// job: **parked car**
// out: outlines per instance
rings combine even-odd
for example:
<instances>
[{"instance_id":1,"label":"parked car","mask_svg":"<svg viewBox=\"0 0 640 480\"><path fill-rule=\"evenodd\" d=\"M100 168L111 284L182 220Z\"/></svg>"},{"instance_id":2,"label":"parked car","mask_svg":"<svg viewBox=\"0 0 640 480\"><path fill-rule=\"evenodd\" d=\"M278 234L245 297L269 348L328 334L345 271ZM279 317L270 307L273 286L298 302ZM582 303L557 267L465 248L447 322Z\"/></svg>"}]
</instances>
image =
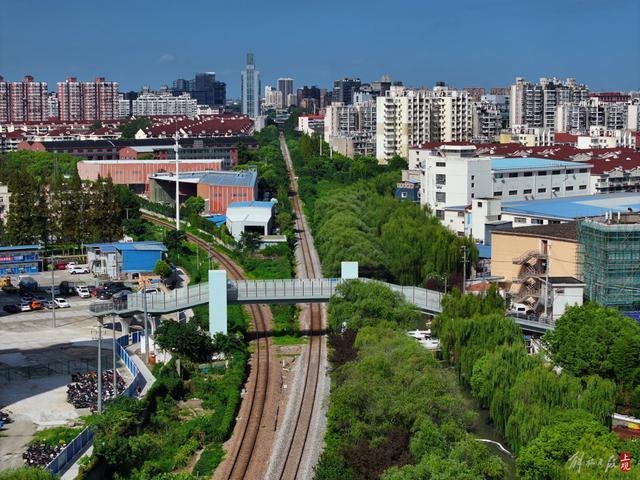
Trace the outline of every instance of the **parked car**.
<instances>
[{"instance_id":1,"label":"parked car","mask_svg":"<svg viewBox=\"0 0 640 480\"><path fill-rule=\"evenodd\" d=\"M73 275L74 274L86 274L90 273L89 267L81 265L77 265L75 266L74 266L69 269L69 273Z\"/></svg>"},{"instance_id":2,"label":"parked car","mask_svg":"<svg viewBox=\"0 0 640 480\"><path fill-rule=\"evenodd\" d=\"M43 306L41 301L34 299L31 302L31 309L34 310L39 310L43 309Z\"/></svg>"},{"instance_id":3,"label":"parked car","mask_svg":"<svg viewBox=\"0 0 640 480\"><path fill-rule=\"evenodd\" d=\"M67 263L63 262L57 262L55 265L55 269L58 270L65 270L67 266Z\"/></svg>"},{"instance_id":4,"label":"parked car","mask_svg":"<svg viewBox=\"0 0 640 480\"><path fill-rule=\"evenodd\" d=\"M51 297L49 296L39 295L35 295L33 298L38 301L42 302L47 300Z\"/></svg>"},{"instance_id":5,"label":"parked car","mask_svg":"<svg viewBox=\"0 0 640 480\"><path fill-rule=\"evenodd\" d=\"M26 311L30 311L32 309L31 306L31 302L27 301L21 301L19 307L22 312Z\"/></svg>"},{"instance_id":6,"label":"parked car","mask_svg":"<svg viewBox=\"0 0 640 480\"><path fill-rule=\"evenodd\" d=\"M65 266L66 269L69 270L74 267L79 265L78 264L78 263L74 261L70 262L68 262Z\"/></svg>"},{"instance_id":7,"label":"parked car","mask_svg":"<svg viewBox=\"0 0 640 480\"><path fill-rule=\"evenodd\" d=\"M92 295L91 294L88 287L86 286L76 286L75 290L79 297L84 298L88 298Z\"/></svg>"},{"instance_id":8,"label":"parked car","mask_svg":"<svg viewBox=\"0 0 640 480\"><path fill-rule=\"evenodd\" d=\"M154 294L159 293L159 289L156 287L151 286L153 287L148 287L144 289L144 293L148 295L150 294Z\"/></svg>"},{"instance_id":9,"label":"parked car","mask_svg":"<svg viewBox=\"0 0 640 480\"><path fill-rule=\"evenodd\" d=\"M59 297L60 298L55 298L55 303L57 308L70 308L70 304L68 303L66 299Z\"/></svg>"},{"instance_id":10,"label":"parked car","mask_svg":"<svg viewBox=\"0 0 640 480\"><path fill-rule=\"evenodd\" d=\"M131 291L127 289L122 289L124 290L121 290L112 294L112 298L113 300L122 299L126 298L131 292Z\"/></svg>"},{"instance_id":11,"label":"parked car","mask_svg":"<svg viewBox=\"0 0 640 480\"><path fill-rule=\"evenodd\" d=\"M47 309L53 309L54 307L54 303L52 300L49 300L42 302L43 306Z\"/></svg>"},{"instance_id":12,"label":"parked car","mask_svg":"<svg viewBox=\"0 0 640 480\"><path fill-rule=\"evenodd\" d=\"M108 300L112 298L113 293L107 290L103 289L102 289L98 295L97 296L98 299L103 300Z\"/></svg>"},{"instance_id":13,"label":"parked car","mask_svg":"<svg viewBox=\"0 0 640 480\"><path fill-rule=\"evenodd\" d=\"M13 304L8 304L3 307L3 310L8 313L17 313L21 311L21 309L19 305Z\"/></svg>"},{"instance_id":14,"label":"parked car","mask_svg":"<svg viewBox=\"0 0 640 480\"><path fill-rule=\"evenodd\" d=\"M5 285L2 287L2 291L8 294L15 294L19 292L19 289L13 285L12 285L8 284L10 285Z\"/></svg>"},{"instance_id":15,"label":"parked car","mask_svg":"<svg viewBox=\"0 0 640 480\"><path fill-rule=\"evenodd\" d=\"M103 287L95 287L89 290L92 297L96 297L96 299L99 295L104 289Z\"/></svg>"}]
</instances>

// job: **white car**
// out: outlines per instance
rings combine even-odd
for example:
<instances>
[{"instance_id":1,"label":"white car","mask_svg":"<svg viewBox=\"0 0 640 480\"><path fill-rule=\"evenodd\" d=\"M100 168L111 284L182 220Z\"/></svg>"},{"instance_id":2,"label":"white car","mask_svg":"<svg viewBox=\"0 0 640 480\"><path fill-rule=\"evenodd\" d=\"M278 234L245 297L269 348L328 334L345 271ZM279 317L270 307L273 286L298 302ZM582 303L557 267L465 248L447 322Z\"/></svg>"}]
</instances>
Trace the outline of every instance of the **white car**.
<instances>
[{"instance_id":1,"label":"white car","mask_svg":"<svg viewBox=\"0 0 640 480\"><path fill-rule=\"evenodd\" d=\"M89 290L88 287L84 286L78 286L75 288L77 293L80 298L90 298L91 295Z\"/></svg>"},{"instance_id":2,"label":"white car","mask_svg":"<svg viewBox=\"0 0 640 480\"><path fill-rule=\"evenodd\" d=\"M19 307L20 305L20 310L24 312L25 311L29 311L32 309L31 306L31 302L23 301L21 301Z\"/></svg>"},{"instance_id":3,"label":"white car","mask_svg":"<svg viewBox=\"0 0 640 480\"><path fill-rule=\"evenodd\" d=\"M66 299L59 297L61 298L55 298L56 309L57 308L70 308L70 304L68 303Z\"/></svg>"},{"instance_id":4,"label":"white car","mask_svg":"<svg viewBox=\"0 0 640 480\"><path fill-rule=\"evenodd\" d=\"M89 269L87 266L75 265L69 269L70 274L86 274L90 273Z\"/></svg>"},{"instance_id":5,"label":"white car","mask_svg":"<svg viewBox=\"0 0 640 480\"><path fill-rule=\"evenodd\" d=\"M159 292L158 288L154 287L147 287L144 291L147 295L151 294L155 294L159 293Z\"/></svg>"},{"instance_id":6,"label":"white car","mask_svg":"<svg viewBox=\"0 0 640 480\"><path fill-rule=\"evenodd\" d=\"M70 270L74 267L78 266L78 263L76 262L70 262L66 264L65 269Z\"/></svg>"}]
</instances>

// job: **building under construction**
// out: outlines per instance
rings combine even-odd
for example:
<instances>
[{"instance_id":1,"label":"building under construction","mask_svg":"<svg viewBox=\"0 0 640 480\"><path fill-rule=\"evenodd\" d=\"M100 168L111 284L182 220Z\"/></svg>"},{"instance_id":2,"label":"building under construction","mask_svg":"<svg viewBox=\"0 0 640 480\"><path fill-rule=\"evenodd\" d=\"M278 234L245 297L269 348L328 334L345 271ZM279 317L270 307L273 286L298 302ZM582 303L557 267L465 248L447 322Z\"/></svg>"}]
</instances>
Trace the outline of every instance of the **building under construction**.
<instances>
[{"instance_id":1,"label":"building under construction","mask_svg":"<svg viewBox=\"0 0 640 480\"><path fill-rule=\"evenodd\" d=\"M605 306L615 307L623 311L640 310L640 213L609 213L604 216L588 218L579 221L578 230L578 238L581 251L585 298Z\"/></svg>"}]
</instances>

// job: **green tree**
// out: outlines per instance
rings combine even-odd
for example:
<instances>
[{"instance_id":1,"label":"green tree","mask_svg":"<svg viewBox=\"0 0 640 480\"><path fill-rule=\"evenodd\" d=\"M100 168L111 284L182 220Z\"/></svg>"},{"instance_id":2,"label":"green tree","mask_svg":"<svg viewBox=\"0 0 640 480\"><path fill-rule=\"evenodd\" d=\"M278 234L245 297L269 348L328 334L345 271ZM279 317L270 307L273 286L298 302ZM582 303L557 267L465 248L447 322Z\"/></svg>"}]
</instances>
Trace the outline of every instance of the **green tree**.
<instances>
[{"instance_id":1,"label":"green tree","mask_svg":"<svg viewBox=\"0 0 640 480\"><path fill-rule=\"evenodd\" d=\"M47 470L41 468L31 467L22 467L15 469L11 469L0 471L0 480L56 480L58 477Z\"/></svg>"},{"instance_id":2,"label":"green tree","mask_svg":"<svg viewBox=\"0 0 640 480\"><path fill-rule=\"evenodd\" d=\"M393 170L404 170L408 168L408 164L406 160L398 155L394 155L388 162L388 167Z\"/></svg>"},{"instance_id":3,"label":"green tree","mask_svg":"<svg viewBox=\"0 0 640 480\"><path fill-rule=\"evenodd\" d=\"M123 232L123 215L118 200L118 195L115 187L110 177L104 178L99 177L97 181L92 183L86 194L88 201L87 217L88 223L88 236L91 241L99 242L102 241L116 241L122 238Z\"/></svg>"},{"instance_id":4,"label":"green tree","mask_svg":"<svg viewBox=\"0 0 640 480\"><path fill-rule=\"evenodd\" d=\"M167 278L172 272L171 266L165 261L163 260L158 260L154 268L153 273L163 278Z\"/></svg>"},{"instance_id":5,"label":"green tree","mask_svg":"<svg viewBox=\"0 0 640 480\"><path fill-rule=\"evenodd\" d=\"M248 253L253 253L259 249L260 243L261 233L254 231L242 231L239 243L239 247L243 252Z\"/></svg>"},{"instance_id":6,"label":"green tree","mask_svg":"<svg viewBox=\"0 0 640 480\"><path fill-rule=\"evenodd\" d=\"M187 199L184 203L181 208L181 215L185 218L190 219L194 216L198 216L204 212L205 206L205 200L198 196L194 196Z\"/></svg>"},{"instance_id":7,"label":"green tree","mask_svg":"<svg viewBox=\"0 0 640 480\"><path fill-rule=\"evenodd\" d=\"M37 222L42 218L42 213L35 210L37 206L41 204L39 200L40 189L35 178L27 175L21 175L17 172L13 172L9 180L8 188L11 195L11 205L7 216L6 233L9 242L14 245L21 245L38 243L43 240L41 237L41 229Z\"/></svg>"},{"instance_id":8,"label":"green tree","mask_svg":"<svg viewBox=\"0 0 640 480\"><path fill-rule=\"evenodd\" d=\"M147 118L140 118L134 119L121 123L118 129L121 133L121 139L130 139L134 138L137 132L142 129L152 126L152 122Z\"/></svg>"},{"instance_id":9,"label":"green tree","mask_svg":"<svg viewBox=\"0 0 640 480\"><path fill-rule=\"evenodd\" d=\"M101 122L99 121L97 121L93 123L90 128L92 132L93 131L94 131L102 128L103 126Z\"/></svg>"},{"instance_id":10,"label":"green tree","mask_svg":"<svg viewBox=\"0 0 640 480\"><path fill-rule=\"evenodd\" d=\"M166 233L164 239L164 244L169 252L181 253L184 249L183 245L183 241L186 237L185 231L179 230L181 231L171 230Z\"/></svg>"},{"instance_id":11,"label":"green tree","mask_svg":"<svg viewBox=\"0 0 640 480\"><path fill-rule=\"evenodd\" d=\"M192 319L186 323L171 321L167 321L163 322L156 332L156 341L162 349L175 353L188 359L195 362L205 362L210 360L215 350L213 344L211 337L200 329L196 320Z\"/></svg>"}]
</instances>

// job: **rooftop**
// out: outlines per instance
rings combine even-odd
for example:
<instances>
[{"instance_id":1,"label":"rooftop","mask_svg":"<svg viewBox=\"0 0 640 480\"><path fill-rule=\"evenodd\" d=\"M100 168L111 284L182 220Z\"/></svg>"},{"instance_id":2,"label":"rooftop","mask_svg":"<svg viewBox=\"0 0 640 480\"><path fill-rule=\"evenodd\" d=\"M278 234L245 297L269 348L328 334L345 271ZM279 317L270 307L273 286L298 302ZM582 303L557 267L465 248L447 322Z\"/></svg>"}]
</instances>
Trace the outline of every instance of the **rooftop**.
<instances>
[{"instance_id":1,"label":"rooftop","mask_svg":"<svg viewBox=\"0 0 640 480\"><path fill-rule=\"evenodd\" d=\"M549 283L553 285L564 284L583 285L584 283L577 279L573 277L565 276L551 276L547 279L549 279Z\"/></svg>"},{"instance_id":2,"label":"rooftop","mask_svg":"<svg viewBox=\"0 0 640 480\"><path fill-rule=\"evenodd\" d=\"M502 213L519 214L568 221L581 217L591 217L603 215L607 212L626 212L629 207L634 211L640 211L640 192L632 193L620 193L591 195L552 199L523 201L503 202L502 207Z\"/></svg>"},{"instance_id":3,"label":"rooftop","mask_svg":"<svg viewBox=\"0 0 640 480\"><path fill-rule=\"evenodd\" d=\"M556 160L531 157L520 157L516 158L502 158L492 159L491 162L492 170L512 170L521 169L525 170L557 168L591 168L590 164L567 161Z\"/></svg>"},{"instance_id":4,"label":"rooftop","mask_svg":"<svg viewBox=\"0 0 640 480\"><path fill-rule=\"evenodd\" d=\"M492 234L533 237L540 237L573 241L577 241L577 226L576 222L569 222L565 223L552 224L544 225L540 225L521 227L506 229L493 230Z\"/></svg>"},{"instance_id":5,"label":"rooftop","mask_svg":"<svg viewBox=\"0 0 640 480\"><path fill-rule=\"evenodd\" d=\"M5 251L5 252L14 251L35 250L39 250L43 247L42 246L38 244L33 244L35 245L28 245L6 246L0 246L0 252Z\"/></svg>"},{"instance_id":6,"label":"rooftop","mask_svg":"<svg viewBox=\"0 0 640 480\"><path fill-rule=\"evenodd\" d=\"M155 241L140 241L138 242L121 242L103 243L85 244L84 246L88 248L95 248L100 250L101 252L106 253L118 251L165 251L167 250L163 243Z\"/></svg>"},{"instance_id":7,"label":"rooftop","mask_svg":"<svg viewBox=\"0 0 640 480\"><path fill-rule=\"evenodd\" d=\"M254 187L257 183L257 170L244 170L242 171L218 171L180 172L180 182L196 183L200 183L217 186L227 186ZM150 176L151 179L164 181L175 182L175 174L172 172L162 172Z\"/></svg>"},{"instance_id":8,"label":"rooftop","mask_svg":"<svg viewBox=\"0 0 640 480\"><path fill-rule=\"evenodd\" d=\"M269 209L273 208L274 204L273 202L265 201L242 201L240 202L233 202L228 205L228 209L231 208L269 208Z\"/></svg>"}]
</instances>

